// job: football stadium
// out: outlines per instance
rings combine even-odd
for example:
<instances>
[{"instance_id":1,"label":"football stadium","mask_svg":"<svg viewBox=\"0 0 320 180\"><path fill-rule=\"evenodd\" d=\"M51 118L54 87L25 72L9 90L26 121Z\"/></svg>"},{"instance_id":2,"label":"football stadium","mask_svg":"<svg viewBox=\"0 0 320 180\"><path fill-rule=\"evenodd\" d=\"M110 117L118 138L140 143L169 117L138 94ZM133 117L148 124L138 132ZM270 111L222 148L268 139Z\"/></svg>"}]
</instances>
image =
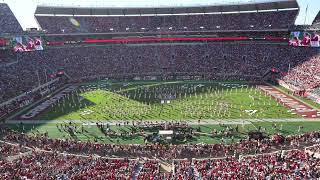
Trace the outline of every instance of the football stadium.
<instances>
[{"instance_id":1,"label":"football stadium","mask_svg":"<svg viewBox=\"0 0 320 180\"><path fill-rule=\"evenodd\" d=\"M126 0L112 1L67 1L35 0L23 2L19 0L3 0L0 5L0 179L45 180L49 179L66 180L70 179L151 180L224 180L246 179L259 180L320 179L320 3L316 0L238 0L174 1L140 0L132 2Z\"/></svg>"}]
</instances>

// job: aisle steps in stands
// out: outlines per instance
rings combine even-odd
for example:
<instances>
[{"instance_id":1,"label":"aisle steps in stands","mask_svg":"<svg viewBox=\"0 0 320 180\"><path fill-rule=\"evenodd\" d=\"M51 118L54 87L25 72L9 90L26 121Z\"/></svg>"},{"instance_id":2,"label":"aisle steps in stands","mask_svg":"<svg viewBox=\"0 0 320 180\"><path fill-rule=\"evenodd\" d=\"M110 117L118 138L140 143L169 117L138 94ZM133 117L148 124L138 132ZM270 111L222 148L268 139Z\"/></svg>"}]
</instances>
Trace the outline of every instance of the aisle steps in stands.
<instances>
[{"instance_id":1,"label":"aisle steps in stands","mask_svg":"<svg viewBox=\"0 0 320 180\"><path fill-rule=\"evenodd\" d=\"M132 179L133 180L137 180L140 173L143 168L143 164L142 164L139 162L135 165L133 174Z\"/></svg>"}]
</instances>

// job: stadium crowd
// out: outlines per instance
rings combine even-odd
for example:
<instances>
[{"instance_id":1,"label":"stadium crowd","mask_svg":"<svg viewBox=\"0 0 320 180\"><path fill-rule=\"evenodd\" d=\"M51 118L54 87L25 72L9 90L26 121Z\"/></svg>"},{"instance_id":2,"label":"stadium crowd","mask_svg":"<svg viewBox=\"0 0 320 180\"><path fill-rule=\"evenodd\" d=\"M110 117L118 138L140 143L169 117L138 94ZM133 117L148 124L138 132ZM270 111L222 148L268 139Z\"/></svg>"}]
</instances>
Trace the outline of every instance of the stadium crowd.
<instances>
[{"instance_id":1,"label":"stadium crowd","mask_svg":"<svg viewBox=\"0 0 320 180\"><path fill-rule=\"evenodd\" d=\"M3 3L0 3L0 34L5 33L19 33L23 32L22 28L12 12L7 4Z\"/></svg>"},{"instance_id":2,"label":"stadium crowd","mask_svg":"<svg viewBox=\"0 0 320 180\"><path fill-rule=\"evenodd\" d=\"M201 75L205 74L207 79L258 79L274 67L283 72L287 72L290 66L292 68L310 60L318 59L319 55L316 49L308 49L289 47L282 45L252 44L221 43L202 43L204 44L175 45L146 45L136 46L116 45L104 47L82 47L51 49L46 50L46 52L37 53L31 53L27 55L23 54L20 60L25 61L31 59L45 64L54 69L62 68L74 79L79 79L103 76L121 76L158 75L168 75L172 74L181 75L189 75L196 74Z\"/></svg>"},{"instance_id":3,"label":"stadium crowd","mask_svg":"<svg viewBox=\"0 0 320 180\"><path fill-rule=\"evenodd\" d=\"M93 16L83 17L45 16L35 16L43 30L49 33L68 33L87 32L91 33L112 32L158 32L156 33L164 32L168 33L176 31L186 31L219 30L242 30L286 29L293 24L297 14L297 10L292 10L288 11L279 11L246 13L224 14L187 15L155 16L123 16L97 17Z\"/></svg>"},{"instance_id":4,"label":"stadium crowd","mask_svg":"<svg viewBox=\"0 0 320 180\"><path fill-rule=\"evenodd\" d=\"M160 144L132 145L101 144L93 142L79 142L72 140L49 139L46 135L41 135L31 136L19 133L9 130L3 129L0 136L2 140L9 142L21 144L28 147L44 149L44 150L74 153L86 155L95 154L102 156L113 157L128 157L132 158L141 157L154 158L154 157L166 159L178 159L191 157L198 158L213 158L240 155L272 152L276 149L289 149L308 146L319 143L320 134L317 132L306 133L302 135L294 135L283 137L279 135L275 135L270 139L262 139L258 140L252 139L242 140L231 145L227 145L223 143L211 145L206 144L188 145L173 145L168 147Z\"/></svg>"},{"instance_id":5,"label":"stadium crowd","mask_svg":"<svg viewBox=\"0 0 320 180\"><path fill-rule=\"evenodd\" d=\"M151 150L152 146L143 146L127 145L133 148L128 148L123 145L104 145L96 143L67 141L59 140L50 140L44 136L38 137L32 137L1 127L0 138L6 142L1 144L2 151L6 152L7 150L16 149L11 153L4 153L0 158L0 177L5 179L12 178L43 179L89 179L93 178L104 179L197 179L210 179L214 178L227 179L314 179L320 178L320 159L314 155L319 152L320 132L312 132L299 135L293 135L285 137L282 142L275 137L261 141L253 140L244 140L234 144L228 145L221 144L215 145L184 145L184 157L180 156L180 158L199 157L197 154L207 155L201 157L210 157L209 151L213 150L215 155L221 154L221 158L207 159L187 159L174 160L178 157L170 154L175 154L178 146L172 146L167 147L163 156L157 157L166 160L162 157L168 157L167 162L174 161L174 170L166 173L159 172L160 163L153 155L148 157L152 159L146 159ZM116 151L122 151L123 155L127 156L133 152L136 158L130 159L117 157L118 153ZM110 154L102 153L106 149L118 149ZM225 153L226 150L240 153L237 155L230 153ZM305 146L309 146L314 144L316 145L306 149L306 151L302 150ZM153 148L155 154L162 149ZM26 151L24 147L31 147L33 150ZM109 156L109 158L97 156L98 155ZM10 143L16 143L19 145L14 145ZM215 147L221 147L216 150ZM10 161L7 159L11 157Z\"/></svg>"},{"instance_id":6,"label":"stadium crowd","mask_svg":"<svg viewBox=\"0 0 320 180\"><path fill-rule=\"evenodd\" d=\"M29 60L21 59L17 61L0 67L0 76L2 77L0 80L0 102L10 98L15 97L21 94L29 91L45 83L50 81L52 79L49 75L51 74L51 70L47 66L40 63L36 61L32 61L32 64Z\"/></svg>"},{"instance_id":7,"label":"stadium crowd","mask_svg":"<svg viewBox=\"0 0 320 180\"><path fill-rule=\"evenodd\" d=\"M25 92L20 92L23 93L16 97L12 96L14 98L7 101L0 105L0 119L5 117L16 111L17 111L22 108L33 103L58 89L58 88L63 86L65 84L65 80L66 79L62 78L61 79L57 79L49 84L43 86L31 91L31 89ZM13 92L15 92L14 89Z\"/></svg>"},{"instance_id":8,"label":"stadium crowd","mask_svg":"<svg viewBox=\"0 0 320 180\"><path fill-rule=\"evenodd\" d=\"M272 68L276 68L281 72L287 72L291 66L290 72L284 76L284 80L299 87L306 89L315 87L319 85L319 80L312 74L319 74L319 55L317 49L298 48L281 45L253 44L223 43L200 43L202 44L176 45L149 45L129 46L123 45L101 46L58 48L19 54L15 62L0 65L0 102L4 102L21 94L26 93L36 87L56 78L56 73L61 69L75 81L87 80L102 77L126 77L131 78L149 76L160 76L164 78L169 78L175 76L188 76L197 75L205 79L234 80L259 80L263 76Z\"/></svg>"},{"instance_id":9,"label":"stadium crowd","mask_svg":"<svg viewBox=\"0 0 320 180\"><path fill-rule=\"evenodd\" d=\"M320 144L316 145L306 148L306 150L312 152L312 153L316 153L320 154L320 145L318 145Z\"/></svg>"},{"instance_id":10,"label":"stadium crowd","mask_svg":"<svg viewBox=\"0 0 320 180\"><path fill-rule=\"evenodd\" d=\"M219 177L223 179L316 179L320 177L319 170L320 160L306 153L302 150L290 150L285 153L281 152L263 154L252 156L247 156L243 157L239 160L233 157L229 157L220 159L212 159L188 161L176 161L177 173L180 179L194 179L195 177L199 177L203 179L209 179Z\"/></svg>"},{"instance_id":11,"label":"stadium crowd","mask_svg":"<svg viewBox=\"0 0 320 180\"><path fill-rule=\"evenodd\" d=\"M287 74L282 78L285 82L292 85L301 90L310 90L319 86L320 84L320 56L314 56L316 57L311 57L310 60L304 62L296 66L289 70Z\"/></svg>"},{"instance_id":12,"label":"stadium crowd","mask_svg":"<svg viewBox=\"0 0 320 180\"><path fill-rule=\"evenodd\" d=\"M17 155L21 153L23 153L27 151L28 151L28 149L20 146L21 145L14 145L5 143L0 141L0 159L4 157L13 156Z\"/></svg>"},{"instance_id":13,"label":"stadium crowd","mask_svg":"<svg viewBox=\"0 0 320 180\"><path fill-rule=\"evenodd\" d=\"M107 159L91 157L70 155L65 155L52 152L38 151L33 151L27 155L22 155L11 161L3 160L0 159L0 179L52 179L50 178L59 179L90 179L94 178L103 179L129 179L132 175L132 169L134 166L135 161L131 161L124 159Z\"/></svg>"}]
</instances>

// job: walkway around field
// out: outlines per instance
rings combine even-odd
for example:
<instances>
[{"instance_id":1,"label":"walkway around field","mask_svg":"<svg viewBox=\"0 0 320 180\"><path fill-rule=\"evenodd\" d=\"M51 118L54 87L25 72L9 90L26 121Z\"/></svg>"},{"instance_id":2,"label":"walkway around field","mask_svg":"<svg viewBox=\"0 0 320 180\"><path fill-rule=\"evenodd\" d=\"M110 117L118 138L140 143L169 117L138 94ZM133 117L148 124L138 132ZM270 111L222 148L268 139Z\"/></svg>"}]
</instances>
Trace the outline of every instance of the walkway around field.
<instances>
[{"instance_id":1,"label":"walkway around field","mask_svg":"<svg viewBox=\"0 0 320 180\"><path fill-rule=\"evenodd\" d=\"M204 119L199 122L197 121L199 120L187 120L179 121L159 120L161 119L155 120L156 119L150 120L142 120L145 122L149 121L156 122L185 122L189 124L190 125L209 125L230 124L250 124L254 122L306 122L310 121L315 122L320 122L320 118L307 119L303 118L290 118L288 119L228 119L224 120L220 119ZM27 124L62 124L71 122L74 123L81 123L85 125L96 125L97 122L101 124L103 124L116 125L120 123L122 124L129 121L130 123L128 124L131 124L132 120L10 120L5 122L5 124L16 124L20 123ZM134 122L139 122L139 120L135 120Z\"/></svg>"}]
</instances>

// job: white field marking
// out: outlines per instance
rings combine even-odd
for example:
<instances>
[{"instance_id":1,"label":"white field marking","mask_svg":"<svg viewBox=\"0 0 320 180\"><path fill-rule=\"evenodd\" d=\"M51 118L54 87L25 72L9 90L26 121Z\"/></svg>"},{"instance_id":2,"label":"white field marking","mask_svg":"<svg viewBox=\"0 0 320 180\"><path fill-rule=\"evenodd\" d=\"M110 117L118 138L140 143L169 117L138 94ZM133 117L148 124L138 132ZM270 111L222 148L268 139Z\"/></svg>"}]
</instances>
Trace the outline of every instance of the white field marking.
<instances>
[{"instance_id":1,"label":"white field marking","mask_svg":"<svg viewBox=\"0 0 320 180\"><path fill-rule=\"evenodd\" d=\"M227 120L221 119L202 119L200 123L200 125L214 125L223 123L224 124L242 124L243 121L245 124L249 124L252 122L320 122L320 118L312 119L294 118L278 119L267 118L263 119L231 119ZM101 120L10 120L5 122L5 124L18 124L21 122L25 124L57 124L73 122L74 123L83 123L88 122L92 123L101 122ZM107 122L111 125L115 125L116 123L128 121L132 122L133 121L137 122L141 120L136 119L138 120L103 120L103 122ZM181 121L186 122L190 125L198 125L198 120L190 119L186 119L182 120L176 120L176 122L180 122ZM145 119L147 120L142 120L145 121L170 122L170 120L156 119Z\"/></svg>"}]
</instances>

